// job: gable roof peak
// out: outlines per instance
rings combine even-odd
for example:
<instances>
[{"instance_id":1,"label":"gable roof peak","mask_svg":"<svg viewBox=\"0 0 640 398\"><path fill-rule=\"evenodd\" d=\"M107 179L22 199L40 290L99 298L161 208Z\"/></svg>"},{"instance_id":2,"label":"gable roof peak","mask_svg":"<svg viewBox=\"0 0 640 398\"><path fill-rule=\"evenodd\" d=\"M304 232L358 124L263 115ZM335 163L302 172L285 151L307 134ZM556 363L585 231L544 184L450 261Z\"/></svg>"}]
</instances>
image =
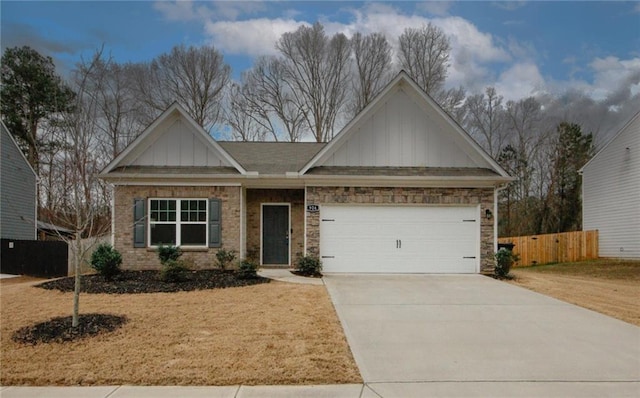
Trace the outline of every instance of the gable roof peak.
<instances>
[{"instance_id":1,"label":"gable roof peak","mask_svg":"<svg viewBox=\"0 0 640 398\"><path fill-rule=\"evenodd\" d=\"M321 166L340 150L341 146L353 136L358 133L369 118L374 116L384 104L398 95L398 91L403 91L418 108L418 114L430 113L430 123L437 125L439 129L448 133L456 143L460 151L466 154L479 167L488 167L497 173L501 178L506 180L510 179L508 173L490 156L480 146L429 94L424 91L406 71L401 70L362 111L357 114L328 144L301 169L300 174L306 174L311 168Z\"/></svg>"},{"instance_id":2,"label":"gable roof peak","mask_svg":"<svg viewBox=\"0 0 640 398\"><path fill-rule=\"evenodd\" d=\"M190 116L183 106L175 101L163 112L133 141L114 159L103 169L100 175L104 176L110 172L120 167L125 167L131 165L142 153L156 142L163 131L159 130L170 121L172 117L177 117L185 121L193 134L203 143L207 150L211 151L216 154L226 163L242 174L247 173L244 169L228 152L217 143L209 133Z\"/></svg>"}]
</instances>

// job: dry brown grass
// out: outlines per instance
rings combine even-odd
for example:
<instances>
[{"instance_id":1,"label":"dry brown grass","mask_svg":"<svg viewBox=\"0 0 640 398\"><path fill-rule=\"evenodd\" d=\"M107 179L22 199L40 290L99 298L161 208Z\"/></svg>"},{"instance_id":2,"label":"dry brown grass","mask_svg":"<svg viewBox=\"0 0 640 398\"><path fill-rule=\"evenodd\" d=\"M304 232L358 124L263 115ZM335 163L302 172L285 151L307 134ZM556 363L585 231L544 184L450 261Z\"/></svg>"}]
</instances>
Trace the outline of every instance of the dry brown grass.
<instances>
[{"instance_id":1,"label":"dry brown grass","mask_svg":"<svg viewBox=\"0 0 640 398\"><path fill-rule=\"evenodd\" d=\"M269 284L238 288L189 292L125 295L82 294L80 311L126 315L130 321L115 332L72 343L25 346L11 341L11 334L19 328L57 316L69 316L72 306L72 294L32 287L33 281L19 283L3 281L0 285L0 349L0 385L197 385L361 383L361 379L333 307L324 287L273 282Z\"/></svg>"},{"instance_id":2,"label":"dry brown grass","mask_svg":"<svg viewBox=\"0 0 640 398\"><path fill-rule=\"evenodd\" d=\"M576 263L558 264L518 268L511 271L515 278L512 283L604 314L624 321L633 324L640 326L640 261L598 260Z\"/></svg>"}]
</instances>

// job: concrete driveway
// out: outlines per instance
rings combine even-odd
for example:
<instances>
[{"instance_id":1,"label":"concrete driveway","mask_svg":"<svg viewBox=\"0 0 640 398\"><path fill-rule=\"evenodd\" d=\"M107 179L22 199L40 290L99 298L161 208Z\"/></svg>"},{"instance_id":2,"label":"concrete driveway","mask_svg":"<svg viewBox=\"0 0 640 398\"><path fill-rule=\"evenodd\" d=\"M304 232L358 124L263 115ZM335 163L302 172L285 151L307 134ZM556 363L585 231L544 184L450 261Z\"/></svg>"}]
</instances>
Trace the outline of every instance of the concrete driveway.
<instances>
[{"instance_id":1,"label":"concrete driveway","mask_svg":"<svg viewBox=\"0 0 640 398\"><path fill-rule=\"evenodd\" d=\"M531 291L478 275L334 275L325 275L325 282L366 385L362 397L421 396L588 396L640 396L640 328L632 325Z\"/></svg>"}]
</instances>

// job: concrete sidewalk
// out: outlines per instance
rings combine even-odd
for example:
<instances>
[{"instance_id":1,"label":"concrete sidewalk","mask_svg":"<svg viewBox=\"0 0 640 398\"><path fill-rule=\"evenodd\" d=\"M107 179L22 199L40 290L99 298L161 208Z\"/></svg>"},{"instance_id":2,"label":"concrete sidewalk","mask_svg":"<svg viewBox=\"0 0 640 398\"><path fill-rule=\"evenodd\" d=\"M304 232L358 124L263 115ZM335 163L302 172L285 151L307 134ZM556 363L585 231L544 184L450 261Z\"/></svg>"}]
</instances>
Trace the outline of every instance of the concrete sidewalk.
<instances>
[{"instance_id":1,"label":"concrete sidewalk","mask_svg":"<svg viewBox=\"0 0 640 398\"><path fill-rule=\"evenodd\" d=\"M378 383L310 386L230 386L208 387L203 386L185 387L168 386L164 387L154 386L110 386L88 387L0 387L0 397L5 398L194 398L368 398L396 397L400 398L445 397L459 397L482 398L486 397L559 398L573 397L596 398L606 397L637 398L640 391L640 382L546 382L525 381L521 382L420 382Z\"/></svg>"},{"instance_id":2,"label":"concrete sidewalk","mask_svg":"<svg viewBox=\"0 0 640 398\"><path fill-rule=\"evenodd\" d=\"M192 386L179 387L173 386L110 386L88 387L3 387L0 391L0 397L5 398L178 398L251 398L258 397L291 398L296 397L305 398L309 397L332 398L358 398L366 396L362 394L364 386L360 384L349 384L345 385L297 386Z\"/></svg>"}]
</instances>

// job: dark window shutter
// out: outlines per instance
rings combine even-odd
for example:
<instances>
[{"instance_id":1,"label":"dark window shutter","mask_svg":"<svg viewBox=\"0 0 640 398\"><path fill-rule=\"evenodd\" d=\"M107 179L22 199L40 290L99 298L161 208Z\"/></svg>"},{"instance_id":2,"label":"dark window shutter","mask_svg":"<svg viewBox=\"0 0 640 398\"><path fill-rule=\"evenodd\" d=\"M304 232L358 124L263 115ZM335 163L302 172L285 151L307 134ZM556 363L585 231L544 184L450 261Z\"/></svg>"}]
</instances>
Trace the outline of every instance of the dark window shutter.
<instances>
[{"instance_id":1,"label":"dark window shutter","mask_svg":"<svg viewBox=\"0 0 640 398\"><path fill-rule=\"evenodd\" d=\"M221 199L209 199L209 247L221 247Z\"/></svg>"},{"instance_id":2,"label":"dark window shutter","mask_svg":"<svg viewBox=\"0 0 640 398\"><path fill-rule=\"evenodd\" d=\"M146 199L134 199L134 219L133 242L133 247L146 247L146 216L145 207Z\"/></svg>"}]
</instances>

